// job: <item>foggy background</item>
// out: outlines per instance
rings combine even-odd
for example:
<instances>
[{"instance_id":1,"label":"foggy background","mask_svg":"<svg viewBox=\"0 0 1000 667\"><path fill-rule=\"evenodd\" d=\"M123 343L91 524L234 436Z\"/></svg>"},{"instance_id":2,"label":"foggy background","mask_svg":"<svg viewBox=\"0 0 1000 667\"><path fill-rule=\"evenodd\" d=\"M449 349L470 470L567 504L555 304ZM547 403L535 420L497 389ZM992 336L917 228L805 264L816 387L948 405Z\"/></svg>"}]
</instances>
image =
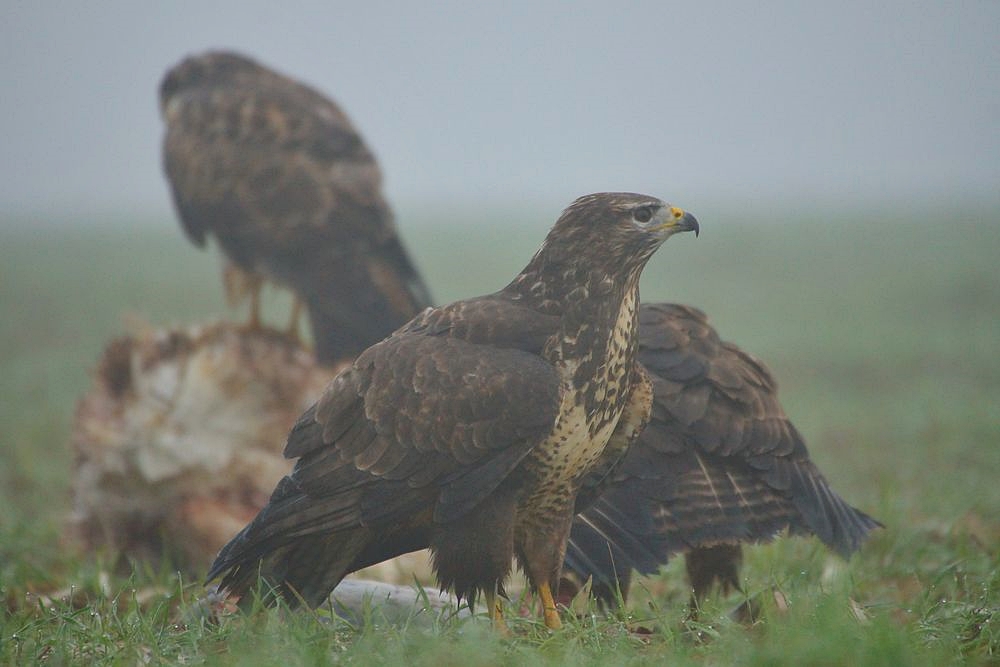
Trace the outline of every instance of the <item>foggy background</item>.
<instances>
[{"instance_id":1,"label":"foggy background","mask_svg":"<svg viewBox=\"0 0 1000 667\"><path fill-rule=\"evenodd\" d=\"M704 215L705 206L756 207L787 201L823 207L872 202L918 210L924 205L998 201L1000 186L1000 1L979 2L703 3L557 3L511 2L489 7L471 3L323 2L311 3L4 2L0 23L0 221L85 223L111 217L139 222L173 217L160 165L161 124L155 95L162 73L185 55L215 48L235 49L316 87L343 106L382 163L387 193L401 220L441 207L522 206L545 211L547 224L575 196L591 191L624 189L651 193Z\"/></svg>"}]
</instances>

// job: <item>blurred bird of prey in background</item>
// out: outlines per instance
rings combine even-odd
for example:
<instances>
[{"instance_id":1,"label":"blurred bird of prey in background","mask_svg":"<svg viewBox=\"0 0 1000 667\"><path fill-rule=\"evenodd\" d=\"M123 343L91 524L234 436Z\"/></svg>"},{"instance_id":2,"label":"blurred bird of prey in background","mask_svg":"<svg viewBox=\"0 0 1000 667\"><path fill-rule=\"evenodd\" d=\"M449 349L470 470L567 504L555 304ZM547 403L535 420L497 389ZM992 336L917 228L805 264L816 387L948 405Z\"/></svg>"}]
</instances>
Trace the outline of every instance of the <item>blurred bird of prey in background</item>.
<instances>
[{"instance_id":1,"label":"blurred bird of prey in background","mask_svg":"<svg viewBox=\"0 0 1000 667\"><path fill-rule=\"evenodd\" d=\"M226 259L225 282L230 302L250 291L252 327L259 325L258 293L265 279L290 288L296 297L291 327L294 332L300 298L309 312L317 360L324 365L351 358L389 333L433 301L398 237L392 214L381 192L381 173L375 159L340 107L317 91L233 52L211 52L185 59L166 73L159 88L160 107L166 127L163 149L164 166L183 228L193 243L204 247L207 237L214 236Z\"/></svg>"}]
</instances>

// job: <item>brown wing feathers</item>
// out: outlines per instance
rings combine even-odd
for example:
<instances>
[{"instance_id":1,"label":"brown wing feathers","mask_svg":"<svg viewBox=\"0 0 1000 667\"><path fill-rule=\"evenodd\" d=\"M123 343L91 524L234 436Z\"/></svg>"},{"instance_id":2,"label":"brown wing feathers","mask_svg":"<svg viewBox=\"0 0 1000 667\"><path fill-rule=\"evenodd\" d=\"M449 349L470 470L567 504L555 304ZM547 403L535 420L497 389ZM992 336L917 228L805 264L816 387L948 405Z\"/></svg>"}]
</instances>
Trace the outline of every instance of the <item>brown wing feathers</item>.
<instances>
[{"instance_id":1,"label":"brown wing feathers","mask_svg":"<svg viewBox=\"0 0 1000 667\"><path fill-rule=\"evenodd\" d=\"M260 573L294 604L300 595L310 605L317 604L347 572L428 545L432 516L439 522L453 521L492 492L554 422L560 389L551 367L529 353L421 333L417 325L416 332L402 332L368 349L352 367L339 375L313 408L304 413L290 432L285 451L287 457L300 457L293 472L279 484L264 511L221 552L208 578L226 573L221 586L243 594L253 582L256 562L262 559ZM475 307L458 307L464 318L475 317Z\"/></svg>"},{"instance_id":2,"label":"brown wing feathers","mask_svg":"<svg viewBox=\"0 0 1000 667\"><path fill-rule=\"evenodd\" d=\"M699 310L670 304L644 304L640 316L640 359L653 378L655 393L652 420L598 501L576 518L565 564L583 580L592 575L605 592L626 581L630 568L646 573L654 571L674 553L689 552L688 560L707 557L705 548L768 540L785 528L794 534L815 534L832 549L847 557L879 522L846 504L829 486L809 458L804 442L777 402L775 382L761 362L728 343L722 342ZM723 554L720 561L732 568L739 549ZM696 564L688 570L701 578L713 568Z\"/></svg>"}]
</instances>

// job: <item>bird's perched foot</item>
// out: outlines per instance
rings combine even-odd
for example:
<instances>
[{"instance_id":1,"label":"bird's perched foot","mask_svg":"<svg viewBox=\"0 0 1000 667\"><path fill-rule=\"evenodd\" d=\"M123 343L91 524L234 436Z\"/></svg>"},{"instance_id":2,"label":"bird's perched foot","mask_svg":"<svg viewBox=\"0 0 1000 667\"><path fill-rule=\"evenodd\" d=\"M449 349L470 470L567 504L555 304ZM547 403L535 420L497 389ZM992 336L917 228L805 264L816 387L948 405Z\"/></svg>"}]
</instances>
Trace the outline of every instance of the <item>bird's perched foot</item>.
<instances>
[{"instance_id":1,"label":"bird's perched foot","mask_svg":"<svg viewBox=\"0 0 1000 667\"><path fill-rule=\"evenodd\" d=\"M260 295L263 284L263 278L241 268L232 262L227 262L223 269L223 280L227 302L230 307L237 307L244 299L249 298L250 304L249 318L244 328L247 332L259 331L262 327L260 313Z\"/></svg>"},{"instance_id":2,"label":"bird's perched foot","mask_svg":"<svg viewBox=\"0 0 1000 667\"><path fill-rule=\"evenodd\" d=\"M542 603L544 620L546 627L553 630L561 629L562 625L556 605L548 582L544 582L538 586L538 592Z\"/></svg>"},{"instance_id":3,"label":"bird's perched foot","mask_svg":"<svg viewBox=\"0 0 1000 667\"><path fill-rule=\"evenodd\" d=\"M504 618L501 598L491 591L484 594L485 595L489 616L495 631L502 637L511 637L512 633L506 623Z\"/></svg>"},{"instance_id":4,"label":"bird's perched foot","mask_svg":"<svg viewBox=\"0 0 1000 667\"><path fill-rule=\"evenodd\" d=\"M250 294L250 304L249 319L246 325L247 331L259 331L262 327L260 312L260 285L253 287Z\"/></svg>"},{"instance_id":5,"label":"bird's perched foot","mask_svg":"<svg viewBox=\"0 0 1000 667\"><path fill-rule=\"evenodd\" d=\"M299 327L299 323L303 302L298 296L293 293L293 300L290 319L287 330L287 336L292 340L298 343L302 343Z\"/></svg>"}]
</instances>

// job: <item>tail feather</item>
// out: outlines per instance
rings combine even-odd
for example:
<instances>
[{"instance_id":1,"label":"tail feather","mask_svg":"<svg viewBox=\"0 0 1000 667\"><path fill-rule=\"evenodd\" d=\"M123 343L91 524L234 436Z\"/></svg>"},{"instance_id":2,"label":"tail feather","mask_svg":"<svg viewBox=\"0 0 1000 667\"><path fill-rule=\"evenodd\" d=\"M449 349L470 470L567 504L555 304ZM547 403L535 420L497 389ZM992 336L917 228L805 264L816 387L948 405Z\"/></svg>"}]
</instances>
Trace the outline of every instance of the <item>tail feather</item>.
<instances>
[{"instance_id":1,"label":"tail feather","mask_svg":"<svg viewBox=\"0 0 1000 667\"><path fill-rule=\"evenodd\" d=\"M210 579L228 569L219 587L245 599L258 583L258 579L268 587L266 595L279 595L293 608L301 604L314 608L324 603L337 585L347 573L350 565L368 542L368 532L364 527L334 534L312 535L303 537L271 551L262 558L242 558L232 565L221 565L213 568Z\"/></svg>"},{"instance_id":2,"label":"tail feather","mask_svg":"<svg viewBox=\"0 0 1000 667\"><path fill-rule=\"evenodd\" d=\"M400 327L425 308L433 304L430 293L411 263L398 239L394 239L384 246L363 256L344 257L335 262L326 263L318 270L302 278L294 288L304 301L309 312L318 363L327 364L353 358Z\"/></svg>"},{"instance_id":3,"label":"tail feather","mask_svg":"<svg viewBox=\"0 0 1000 667\"><path fill-rule=\"evenodd\" d=\"M304 298L309 315L317 362L326 365L347 359L352 359L373 344L383 339L408 320L409 316L401 316L381 306L374 305L368 312L352 303L342 303L335 295L310 295Z\"/></svg>"},{"instance_id":4,"label":"tail feather","mask_svg":"<svg viewBox=\"0 0 1000 667\"><path fill-rule=\"evenodd\" d=\"M369 530L361 526L358 517L358 493L354 490L319 500L294 492L294 482L287 477L279 485L269 505L219 552L207 576L208 581L222 577L220 588L243 598L261 581L271 590L263 592L269 597L272 591L295 607L300 601L312 606L321 604L341 579L348 573L350 565L365 548L370 538Z\"/></svg>"}]
</instances>

